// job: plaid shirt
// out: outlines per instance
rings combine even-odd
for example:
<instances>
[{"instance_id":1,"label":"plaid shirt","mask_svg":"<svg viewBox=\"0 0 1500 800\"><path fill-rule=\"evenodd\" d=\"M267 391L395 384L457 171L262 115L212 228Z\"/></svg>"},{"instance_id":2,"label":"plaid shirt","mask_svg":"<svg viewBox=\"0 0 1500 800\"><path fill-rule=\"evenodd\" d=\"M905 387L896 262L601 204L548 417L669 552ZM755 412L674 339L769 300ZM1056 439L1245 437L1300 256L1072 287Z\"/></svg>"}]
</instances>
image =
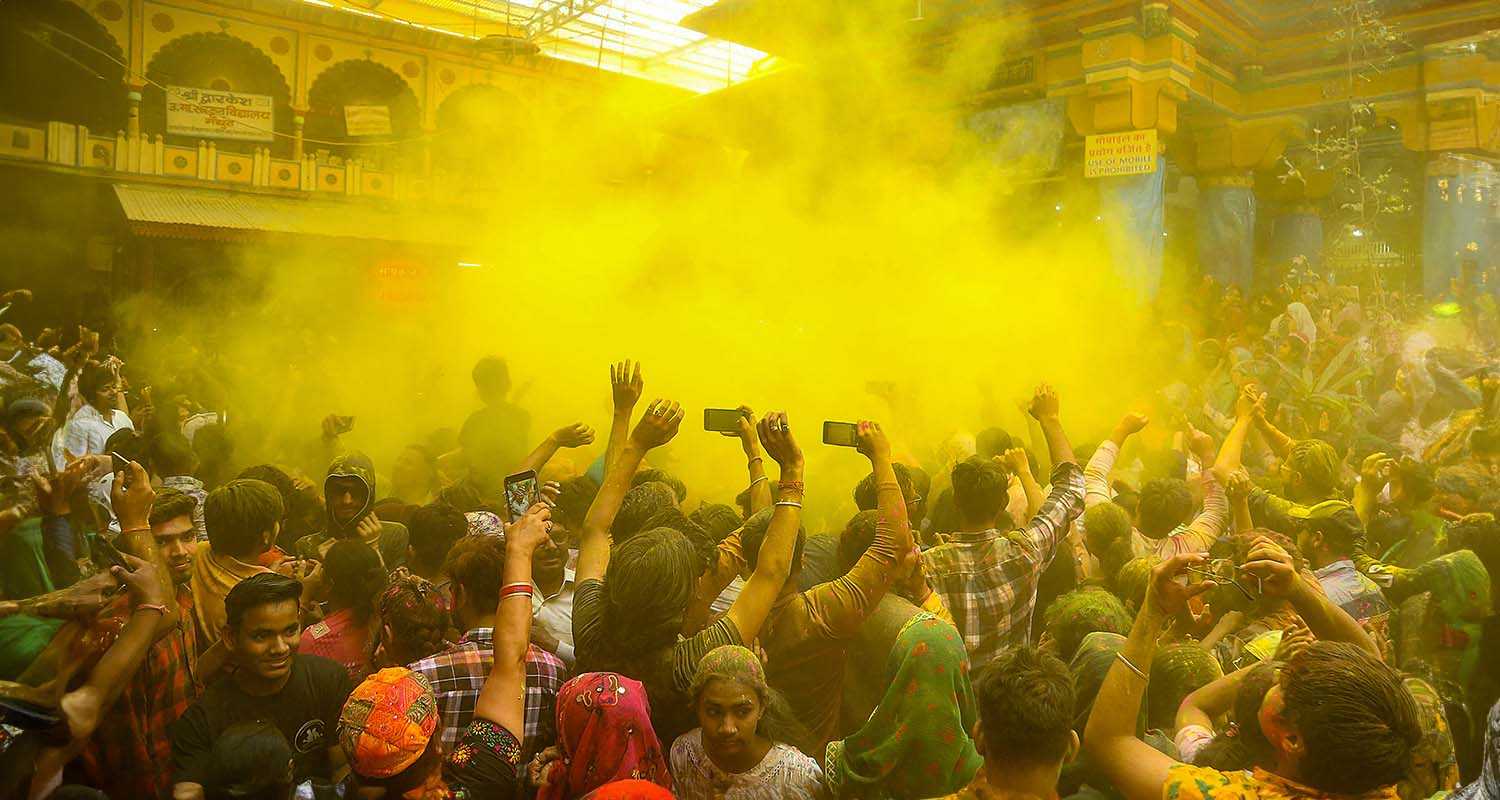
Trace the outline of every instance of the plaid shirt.
<instances>
[{"instance_id":1,"label":"plaid shirt","mask_svg":"<svg viewBox=\"0 0 1500 800\"><path fill-rule=\"evenodd\" d=\"M195 627L192 621L192 596L186 587L179 587L177 597L181 617L178 627L153 644L142 664L116 704L108 710L81 756L81 762L92 785L108 789L113 796L136 798L170 797L172 786L172 757L168 726L184 713L203 692L193 671L196 651Z\"/></svg>"},{"instance_id":2,"label":"plaid shirt","mask_svg":"<svg viewBox=\"0 0 1500 800\"><path fill-rule=\"evenodd\" d=\"M1059 463L1052 473L1052 489L1036 516L1023 529L1006 534L996 530L952 533L946 542L923 553L923 565L931 588L942 597L963 637L973 664L983 664L1005 646L1022 643L1028 638L1039 577L1050 563L1069 525L1083 510L1084 485L1082 472L1075 463Z\"/></svg>"},{"instance_id":3,"label":"plaid shirt","mask_svg":"<svg viewBox=\"0 0 1500 800\"><path fill-rule=\"evenodd\" d=\"M445 752L451 752L472 720L480 691L493 668L494 628L482 627L470 630L449 650L410 665L412 670L423 674L431 683L439 705L442 729L441 734ZM526 753L533 753L551 744L555 738L555 708L557 692L567 677L564 663L552 654L530 644L526 656L526 670L524 738Z\"/></svg>"}]
</instances>

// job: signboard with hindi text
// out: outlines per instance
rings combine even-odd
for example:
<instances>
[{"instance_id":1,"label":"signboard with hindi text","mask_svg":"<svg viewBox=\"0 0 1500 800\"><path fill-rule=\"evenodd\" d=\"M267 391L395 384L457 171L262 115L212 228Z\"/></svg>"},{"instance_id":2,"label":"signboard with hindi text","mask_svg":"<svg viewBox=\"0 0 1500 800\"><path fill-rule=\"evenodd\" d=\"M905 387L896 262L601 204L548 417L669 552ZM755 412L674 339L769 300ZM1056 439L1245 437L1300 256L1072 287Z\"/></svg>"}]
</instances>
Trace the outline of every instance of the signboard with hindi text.
<instances>
[{"instance_id":1,"label":"signboard with hindi text","mask_svg":"<svg viewBox=\"0 0 1500 800\"><path fill-rule=\"evenodd\" d=\"M1156 172L1158 159L1157 130L1149 129L1087 136L1085 140L1084 173L1085 178L1147 174Z\"/></svg>"},{"instance_id":2,"label":"signboard with hindi text","mask_svg":"<svg viewBox=\"0 0 1500 800\"><path fill-rule=\"evenodd\" d=\"M167 86L166 91L166 120L168 133L196 137L234 139L270 142L274 137L273 103L271 96L247 94L223 90Z\"/></svg>"},{"instance_id":3,"label":"signboard with hindi text","mask_svg":"<svg viewBox=\"0 0 1500 800\"><path fill-rule=\"evenodd\" d=\"M388 136L392 134L389 106L344 105L344 109L347 135L351 137L366 136Z\"/></svg>"}]
</instances>

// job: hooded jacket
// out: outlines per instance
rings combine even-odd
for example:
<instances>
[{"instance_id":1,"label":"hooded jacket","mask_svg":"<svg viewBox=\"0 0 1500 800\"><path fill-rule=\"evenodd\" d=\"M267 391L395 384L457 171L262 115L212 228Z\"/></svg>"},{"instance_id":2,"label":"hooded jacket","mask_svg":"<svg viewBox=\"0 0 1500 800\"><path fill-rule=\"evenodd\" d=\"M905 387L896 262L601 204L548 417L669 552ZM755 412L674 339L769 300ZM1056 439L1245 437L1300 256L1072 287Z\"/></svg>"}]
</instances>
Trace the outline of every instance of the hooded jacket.
<instances>
[{"instance_id":1,"label":"hooded jacket","mask_svg":"<svg viewBox=\"0 0 1500 800\"><path fill-rule=\"evenodd\" d=\"M338 479L353 479L361 483L366 490L364 504L346 523L339 523L331 506L325 500L326 516L325 530L299 539L294 548L300 557L321 558L335 540L358 537L357 523L371 513L376 499L376 477L372 461L362 453L350 452L335 459L326 473L323 489L325 498L330 494L330 483ZM397 522L381 521L378 535L363 540L376 550L388 572L405 565L410 533L405 526Z\"/></svg>"}]
</instances>

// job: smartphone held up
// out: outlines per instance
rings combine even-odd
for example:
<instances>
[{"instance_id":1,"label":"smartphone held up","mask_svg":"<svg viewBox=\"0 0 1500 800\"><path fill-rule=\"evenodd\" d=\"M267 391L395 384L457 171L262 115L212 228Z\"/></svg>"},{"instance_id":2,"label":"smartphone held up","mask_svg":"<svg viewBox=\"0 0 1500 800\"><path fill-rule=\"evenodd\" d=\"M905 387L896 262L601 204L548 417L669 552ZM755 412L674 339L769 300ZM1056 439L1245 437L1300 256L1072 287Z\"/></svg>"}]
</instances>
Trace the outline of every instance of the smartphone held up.
<instances>
[{"instance_id":1,"label":"smartphone held up","mask_svg":"<svg viewBox=\"0 0 1500 800\"><path fill-rule=\"evenodd\" d=\"M704 431L717 432L727 436L738 435L740 422L747 416L740 409L714 408L705 408L704 413Z\"/></svg>"},{"instance_id":2,"label":"smartphone held up","mask_svg":"<svg viewBox=\"0 0 1500 800\"><path fill-rule=\"evenodd\" d=\"M507 509L511 522L521 519L540 499L539 486L535 470L527 470L507 476L504 480L504 494Z\"/></svg>"},{"instance_id":3,"label":"smartphone held up","mask_svg":"<svg viewBox=\"0 0 1500 800\"><path fill-rule=\"evenodd\" d=\"M849 422L825 421L823 425L823 443L830 445L848 447L858 447L858 424Z\"/></svg>"}]
</instances>

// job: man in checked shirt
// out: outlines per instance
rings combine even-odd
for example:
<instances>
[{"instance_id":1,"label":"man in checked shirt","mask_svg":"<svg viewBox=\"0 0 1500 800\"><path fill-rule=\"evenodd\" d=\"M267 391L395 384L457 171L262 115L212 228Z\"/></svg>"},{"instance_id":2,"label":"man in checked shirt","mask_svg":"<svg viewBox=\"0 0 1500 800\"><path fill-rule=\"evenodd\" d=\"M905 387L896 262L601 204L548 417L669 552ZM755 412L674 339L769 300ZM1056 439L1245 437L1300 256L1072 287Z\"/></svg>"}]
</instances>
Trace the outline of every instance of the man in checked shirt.
<instances>
[{"instance_id":1,"label":"man in checked shirt","mask_svg":"<svg viewBox=\"0 0 1500 800\"><path fill-rule=\"evenodd\" d=\"M471 536L460 539L448 555L442 571L452 581L454 622L465 632L456 645L444 652L409 665L411 670L423 674L433 687L440 713L440 737L446 752L450 752L473 719L478 696L493 666L495 606L501 588L505 545L499 536ZM551 745L555 737L555 704L558 689L568 676L562 660L534 645L527 646L524 712L524 749L529 754Z\"/></svg>"},{"instance_id":2,"label":"man in checked shirt","mask_svg":"<svg viewBox=\"0 0 1500 800\"><path fill-rule=\"evenodd\" d=\"M974 664L986 663L1004 646L1024 643L1028 639L1038 580L1051 561L1072 520L1083 511L1084 478L1060 422L1058 395L1044 384L1037 389L1028 410L1042 429L1054 465L1051 491L1035 516L1022 529L1014 530L1006 510L1008 475L999 463L977 457L958 463L952 471L953 494L959 517L959 531L948 536L946 542L923 553L923 563L931 588L939 593L952 614Z\"/></svg>"}]
</instances>

